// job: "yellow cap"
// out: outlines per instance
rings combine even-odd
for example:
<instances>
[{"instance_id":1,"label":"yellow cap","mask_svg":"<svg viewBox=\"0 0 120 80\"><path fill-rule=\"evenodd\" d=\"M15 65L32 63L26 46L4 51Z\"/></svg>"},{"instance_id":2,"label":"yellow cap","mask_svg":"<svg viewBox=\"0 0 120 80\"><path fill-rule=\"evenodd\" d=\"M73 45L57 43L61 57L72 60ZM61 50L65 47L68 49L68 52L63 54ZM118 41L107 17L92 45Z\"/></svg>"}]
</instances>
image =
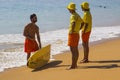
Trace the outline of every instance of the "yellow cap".
<instances>
[{"instance_id":1,"label":"yellow cap","mask_svg":"<svg viewBox=\"0 0 120 80\"><path fill-rule=\"evenodd\" d=\"M67 9L74 10L76 10L76 6L75 3L72 2L71 1L67 7Z\"/></svg>"},{"instance_id":2,"label":"yellow cap","mask_svg":"<svg viewBox=\"0 0 120 80\"><path fill-rule=\"evenodd\" d=\"M85 9L89 9L89 3L88 2L84 2L80 5Z\"/></svg>"}]
</instances>

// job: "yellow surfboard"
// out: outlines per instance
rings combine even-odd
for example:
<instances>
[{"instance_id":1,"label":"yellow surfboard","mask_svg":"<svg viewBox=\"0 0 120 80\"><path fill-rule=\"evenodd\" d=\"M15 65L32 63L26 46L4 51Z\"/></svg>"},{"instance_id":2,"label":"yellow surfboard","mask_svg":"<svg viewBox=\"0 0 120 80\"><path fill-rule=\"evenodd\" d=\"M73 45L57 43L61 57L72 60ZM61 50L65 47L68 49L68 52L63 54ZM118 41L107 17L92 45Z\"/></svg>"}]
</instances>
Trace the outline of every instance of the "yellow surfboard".
<instances>
[{"instance_id":1,"label":"yellow surfboard","mask_svg":"<svg viewBox=\"0 0 120 80\"><path fill-rule=\"evenodd\" d=\"M50 58L50 49L51 45L50 44L40 49L34 53L33 54L28 60L27 65L28 67L33 69L44 66L46 64L47 64Z\"/></svg>"}]
</instances>

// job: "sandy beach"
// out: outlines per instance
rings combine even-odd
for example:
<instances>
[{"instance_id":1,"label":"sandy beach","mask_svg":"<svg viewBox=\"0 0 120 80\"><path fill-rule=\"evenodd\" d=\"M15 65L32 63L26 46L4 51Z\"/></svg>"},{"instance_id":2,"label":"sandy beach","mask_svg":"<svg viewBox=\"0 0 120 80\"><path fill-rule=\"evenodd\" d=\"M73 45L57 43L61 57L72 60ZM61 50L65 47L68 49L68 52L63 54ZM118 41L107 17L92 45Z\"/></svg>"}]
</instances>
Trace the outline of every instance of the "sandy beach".
<instances>
[{"instance_id":1,"label":"sandy beach","mask_svg":"<svg viewBox=\"0 0 120 80\"><path fill-rule=\"evenodd\" d=\"M25 66L17 68L9 69L5 70L5 71L0 73L0 80L118 80L120 77L120 47L119 49L120 43L120 38L116 38L118 39L113 39L105 41L100 42L96 44L90 46L90 54L89 59L90 57L90 61L89 63L81 64L80 65L79 61L82 60L83 55L83 51L81 47L79 50L79 54L80 52L78 63L78 67L77 69L67 70L71 63L71 55L69 51L67 52L62 53L64 54L59 54L52 57L56 60L51 61L45 66L41 68L39 68L35 70L29 68Z\"/></svg>"}]
</instances>

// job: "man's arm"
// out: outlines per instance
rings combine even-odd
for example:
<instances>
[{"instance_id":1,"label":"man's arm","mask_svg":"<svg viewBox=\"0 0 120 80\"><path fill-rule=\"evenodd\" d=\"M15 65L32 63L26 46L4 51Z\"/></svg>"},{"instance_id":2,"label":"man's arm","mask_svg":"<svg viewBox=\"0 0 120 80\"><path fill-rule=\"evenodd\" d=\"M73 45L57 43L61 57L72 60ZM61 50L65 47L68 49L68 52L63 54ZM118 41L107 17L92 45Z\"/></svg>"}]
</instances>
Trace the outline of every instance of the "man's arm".
<instances>
[{"instance_id":1,"label":"man's arm","mask_svg":"<svg viewBox=\"0 0 120 80\"><path fill-rule=\"evenodd\" d=\"M81 30L84 24L84 22L82 22L80 26L80 30Z\"/></svg>"},{"instance_id":2,"label":"man's arm","mask_svg":"<svg viewBox=\"0 0 120 80\"><path fill-rule=\"evenodd\" d=\"M72 25L72 31L70 33L71 35L74 31L75 25L75 22L73 22Z\"/></svg>"},{"instance_id":3,"label":"man's arm","mask_svg":"<svg viewBox=\"0 0 120 80\"><path fill-rule=\"evenodd\" d=\"M39 27L36 34L37 34L37 39L39 44L39 48L41 48L41 41L39 31Z\"/></svg>"},{"instance_id":4,"label":"man's arm","mask_svg":"<svg viewBox=\"0 0 120 80\"><path fill-rule=\"evenodd\" d=\"M85 28L84 29L83 33L85 33L88 26L88 23L84 23Z\"/></svg>"}]
</instances>

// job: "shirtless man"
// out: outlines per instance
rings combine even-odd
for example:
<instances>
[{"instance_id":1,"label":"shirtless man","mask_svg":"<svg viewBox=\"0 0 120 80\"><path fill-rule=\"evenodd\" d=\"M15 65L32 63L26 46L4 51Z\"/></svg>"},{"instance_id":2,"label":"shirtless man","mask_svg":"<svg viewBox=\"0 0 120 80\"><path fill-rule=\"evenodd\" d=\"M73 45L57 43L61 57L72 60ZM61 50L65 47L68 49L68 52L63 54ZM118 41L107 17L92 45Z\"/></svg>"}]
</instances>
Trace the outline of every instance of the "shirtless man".
<instances>
[{"instance_id":1,"label":"shirtless man","mask_svg":"<svg viewBox=\"0 0 120 80\"><path fill-rule=\"evenodd\" d=\"M39 27L35 24L37 22L37 18L36 14L34 14L30 15L30 17L31 23L30 23L25 26L23 34L25 37L24 50L27 54L27 61L31 55L31 52L33 52L39 49L40 47L41 49L41 43L39 31ZM36 42L36 37L34 36L37 36L37 40ZM38 42L38 43L37 44L37 42Z\"/></svg>"}]
</instances>

